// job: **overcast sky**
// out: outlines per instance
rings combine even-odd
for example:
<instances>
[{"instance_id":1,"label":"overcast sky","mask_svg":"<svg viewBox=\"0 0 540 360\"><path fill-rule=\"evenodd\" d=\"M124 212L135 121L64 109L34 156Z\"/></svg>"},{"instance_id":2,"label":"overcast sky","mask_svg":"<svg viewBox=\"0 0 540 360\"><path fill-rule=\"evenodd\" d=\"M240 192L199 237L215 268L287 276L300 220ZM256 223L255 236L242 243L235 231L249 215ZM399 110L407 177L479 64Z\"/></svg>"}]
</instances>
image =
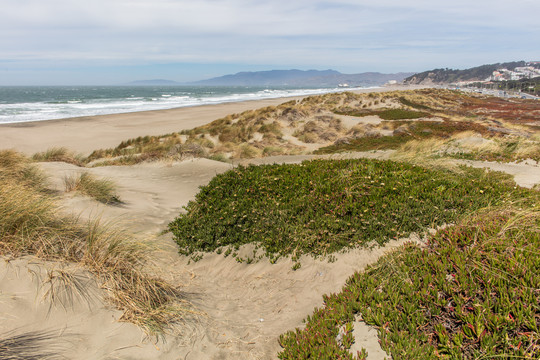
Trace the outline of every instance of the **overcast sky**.
<instances>
[{"instance_id":1,"label":"overcast sky","mask_svg":"<svg viewBox=\"0 0 540 360\"><path fill-rule=\"evenodd\" d=\"M540 60L540 0L368 0L341 0L333 1L299 0L3 0L0 15L0 85L118 84L135 80L162 78L180 81L197 80L236 72L278 69L334 69L345 73L419 71L442 67L465 68L488 63L519 60Z\"/></svg>"}]
</instances>

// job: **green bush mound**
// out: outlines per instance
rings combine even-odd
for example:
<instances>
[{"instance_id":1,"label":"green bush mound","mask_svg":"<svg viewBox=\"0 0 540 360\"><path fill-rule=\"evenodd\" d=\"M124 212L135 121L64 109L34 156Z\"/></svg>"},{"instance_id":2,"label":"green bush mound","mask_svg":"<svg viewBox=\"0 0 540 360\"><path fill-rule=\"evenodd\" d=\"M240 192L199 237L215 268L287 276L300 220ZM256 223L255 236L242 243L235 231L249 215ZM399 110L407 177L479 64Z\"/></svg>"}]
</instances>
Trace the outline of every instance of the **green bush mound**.
<instances>
[{"instance_id":1,"label":"green bush mound","mask_svg":"<svg viewBox=\"0 0 540 360\"><path fill-rule=\"evenodd\" d=\"M226 246L238 247L243 244L254 243L262 247L270 259L289 254L295 257L302 254L327 255L345 248L376 243L383 244L391 238L403 237L413 232L455 221L460 214L492 204L523 193L523 189L517 188L509 176L466 167L458 173L440 169L428 169L403 163L365 159L348 160L319 160L290 165L274 165L239 167L217 176L206 186L202 187L196 198L185 207L186 211L168 225L179 247L180 253L187 255L199 252L210 252Z\"/></svg>"},{"instance_id":2,"label":"green bush mound","mask_svg":"<svg viewBox=\"0 0 540 360\"><path fill-rule=\"evenodd\" d=\"M540 359L540 231L540 210L532 210L513 213L499 210L477 215L460 224L441 231L431 238L425 248L409 244L382 258L373 266L353 275L340 293L324 297L324 306L306 319L306 328L288 332L280 337L280 344L284 348L279 355L279 359L357 359L366 357L365 350L353 355L349 349L354 340L352 334L354 317L360 317L367 323L377 327L382 348L395 359L486 359L501 358ZM343 328L341 340L338 335Z\"/></svg>"}]
</instances>

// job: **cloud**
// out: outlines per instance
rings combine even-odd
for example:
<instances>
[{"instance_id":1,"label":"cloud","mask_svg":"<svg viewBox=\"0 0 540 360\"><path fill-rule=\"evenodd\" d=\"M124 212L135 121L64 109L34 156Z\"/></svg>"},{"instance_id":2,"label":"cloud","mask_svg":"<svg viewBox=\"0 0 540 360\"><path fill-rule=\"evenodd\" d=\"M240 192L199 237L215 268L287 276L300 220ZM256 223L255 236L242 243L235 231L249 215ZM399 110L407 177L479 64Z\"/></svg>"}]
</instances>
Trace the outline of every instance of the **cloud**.
<instances>
[{"instance_id":1,"label":"cloud","mask_svg":"<svg viewBox=\"0 0 540 360\"><path fill-rule=\"evenodd\" d=\"M376 2L363 0L310 1L304 0L92 0L5 0L0 15L0 58L30 65L40 61L63 66L67 64L120 65L183 62L297 65L332 67L373 66L372 70L380 70L381 63L403 68L405 60L412 69L430 59L435 62L449 61L435 66L451 66L460 59L482 59L485 54L496 57L498 49L508 49L517 54L540 58L540 54L534 45L540 34L540 24L537 19L540 8L540 1L526 0L505 1L499 0L455 1L425 0L380 0Z\"/></svg>"}]
</instances>

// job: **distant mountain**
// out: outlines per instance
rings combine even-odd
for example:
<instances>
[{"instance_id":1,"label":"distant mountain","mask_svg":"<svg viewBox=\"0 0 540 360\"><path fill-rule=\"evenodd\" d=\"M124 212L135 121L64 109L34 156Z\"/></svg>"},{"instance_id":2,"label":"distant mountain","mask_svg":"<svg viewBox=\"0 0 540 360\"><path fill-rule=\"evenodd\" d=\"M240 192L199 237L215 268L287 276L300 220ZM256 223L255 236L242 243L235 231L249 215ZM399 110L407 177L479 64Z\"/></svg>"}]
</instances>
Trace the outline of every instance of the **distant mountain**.
<instances>
[{"instance_id":1,"label":"distant mountain","mask_svg":"<svg viewBox=\"0 0 540 360\"><path fill-rule=\"evenodd\" d=\"M131 82L126 85L135 86L168 86L181 85L181 83L169 80L159 79L155 79L151 80L140 80Z\"/></svg>"},{"instance_id":2,"label":"distant mountain","mask_svg":"<svg viewBox=\"0 0 540 360\"><path fill-rule=\"evenodd\" d=\"M515 62L500 63L484 65L463 70L451 69L436 69L418 73L408 77L404 81L405 84L434 84L453 83L463 81L483 81L492 75L494 71L501 69L514 70L518 67L532 66L536 67L537 65L533 63L527 63L524 61L517 61Z\"/></svg>"},{"instance_id":3,"label":"distant mountain","mask_svg":"<svg viewBox=\"0 0 540 360\"><path fill-rule=\"evenodd\" d=\"M292 69L294 70L276 70L252 72L243 72L189 83L193 85L226 86L298 86L329 87L335 87L341 84L347 84L350 86L374 86L381 85L391 80L395 80L400 82L406 77L412 75L412 73L382 74L381 73L371 72L356 74L343 74L334 70L307 70L307 71Z\"/></svg>"}]
</instances>

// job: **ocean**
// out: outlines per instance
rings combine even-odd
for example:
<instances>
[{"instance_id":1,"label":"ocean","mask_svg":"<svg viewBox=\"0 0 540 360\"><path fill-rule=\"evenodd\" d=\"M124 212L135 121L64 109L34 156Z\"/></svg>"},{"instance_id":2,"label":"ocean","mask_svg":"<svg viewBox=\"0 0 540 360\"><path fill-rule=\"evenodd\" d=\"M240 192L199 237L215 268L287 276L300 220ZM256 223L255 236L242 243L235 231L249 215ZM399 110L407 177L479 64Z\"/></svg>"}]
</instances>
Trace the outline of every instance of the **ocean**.
<instances>
[{"instance_id":1,"label":"ocean","mask_svg":"<svg viewBox=\"0 0 540 360\"><path fill-rule=\"evenodd\" d=\"M0 123L16 123L78 117L164 109L250 100L255 100L294 96L313 95L348 90L352 89L332 88L298 88L274 87L270 88L254 87L163 86L42 86L24 87L0 87Z\"/></svg>"}]
</instances>

